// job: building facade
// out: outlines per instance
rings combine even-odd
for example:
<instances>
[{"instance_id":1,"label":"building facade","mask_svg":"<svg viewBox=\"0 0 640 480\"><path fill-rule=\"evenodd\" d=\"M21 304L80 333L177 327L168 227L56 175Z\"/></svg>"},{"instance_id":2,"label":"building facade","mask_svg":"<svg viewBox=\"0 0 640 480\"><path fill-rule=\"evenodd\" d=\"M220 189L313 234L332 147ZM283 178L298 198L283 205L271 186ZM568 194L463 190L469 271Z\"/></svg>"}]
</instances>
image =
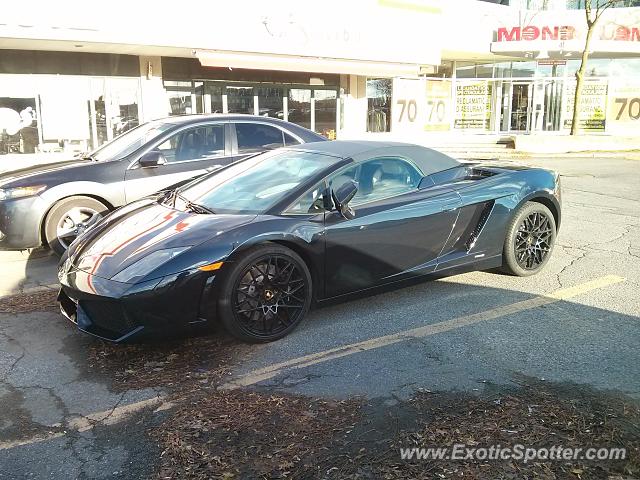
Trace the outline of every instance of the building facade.
<instances>
[{"instance_id":1,"label":"building facade","mask_svg":"<svg viewBox=\"0 0 640 480\"><path fill-rule=\"evenodd\" d=\"M542 11L476 1L442 2L438 0L327 0L321 6L287 0L276 2L240 0L224 7L214 1L190 4L188 17L158 3L154 9L117 0L99 17L85 3L70 1L64 10L43 0L35 9L9 11L0 27L0 154L64 155L93 149L141 123L164 116L195 113L244 113L277 117L305 126L330 138L389 137L413 138L417 135L566 133L570 127L575 78L585 34L584 12L558 8ZM640 8L608 9L596 31L580 113L581 129L606 134L633 134L640 118Z\"/></svg>"}]
</instances>

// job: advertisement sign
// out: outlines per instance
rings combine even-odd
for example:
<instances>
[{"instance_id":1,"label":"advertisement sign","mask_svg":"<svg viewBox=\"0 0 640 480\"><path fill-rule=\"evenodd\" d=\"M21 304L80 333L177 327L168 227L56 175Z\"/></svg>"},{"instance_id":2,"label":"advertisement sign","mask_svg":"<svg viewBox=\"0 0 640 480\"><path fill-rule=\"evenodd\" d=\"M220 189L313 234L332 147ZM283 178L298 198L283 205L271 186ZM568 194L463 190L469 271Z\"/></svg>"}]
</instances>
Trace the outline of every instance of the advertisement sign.
<instances>
[{"instance_id":1,"label":"advertisement sign","mask_svg":"<svg viewBox=\"0 0 640 480\"><path fill-rule=\"evenodd\" d=\"M637 135L640 130L640 81L627 81L623 84L611 83L609 87L607 106L607 132L619 135Z\"/></svg>"},{"instance_id":2,"label":"advertisement sign","mask_svg":"<svg viewBox=\"0 0 640 480\"><path fill-rule=\"evenodd\" d=\"M444 80L407 79L397 78L393 80L392 122L392 132L401 132L444 131L450 129L451 105L451 81Z\"/></svg>"},{"instance_id":3,"label":"advertisement sign","mask_svg":"<svg viewBox=\"0 0 640 480\"><path fill-rule=\"evenodd\" d=\"M584 131L601 132L605 130L606 122L607 96L607 82L603 80L584 82L582 89L582 95L578 113L579 125L579 129ZM572 117L575 91L576 87L575 83L565 84L564 101L564 114L563 129L570 129L572 124Z\"/></svg>"},{"instance_id":4,"label":"advertisement sign","mask_svg":"<svg viewBox=\"0 0 640 480\"><path fill-rule=\"evenodd\" d=\"M450 129L451 103L451 81L426 80L426 116L424 126L424 131L444 131Z\"/></svg>"},{"instance_id":5,"label":"advertisement sign","mask_svg":"<svg viewBox=\"0 0 640 480\"><path fill-rule=\"evenodd\" d=\"M424 88L424 80L420 79L409 79L395 78L393 82L392 120L392 132L417 132L422 130L426 111L426 102Z\"/></svg>"},{"instance_id":6,"label":"advertisement sign","mask_svg":"<svg viewBox=\"0 0 640 480\"><path fill-rule=\"evenodd\" d=\"M454 128L459 129L482 130L490 130L491 111L492 85L487 81L460 81L456 86L456 110L454 120Z\"/></svg>"}]
</instances>

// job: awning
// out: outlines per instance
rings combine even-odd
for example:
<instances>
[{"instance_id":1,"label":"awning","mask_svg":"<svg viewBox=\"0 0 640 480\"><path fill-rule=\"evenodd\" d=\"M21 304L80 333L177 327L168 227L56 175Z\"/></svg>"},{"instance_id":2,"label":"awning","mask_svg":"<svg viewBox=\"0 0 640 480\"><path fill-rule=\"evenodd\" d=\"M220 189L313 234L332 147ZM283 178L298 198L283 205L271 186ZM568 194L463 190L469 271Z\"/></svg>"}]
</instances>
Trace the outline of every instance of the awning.
<instances>
[{"instance_id":1,"label":"awning","mask_svg":"<svg viewBox=\"0 0 640 480\"><path fill-rule=\"evenodd\" d=\"M350 74L366 76L394 77L399 76L417 76L420 71L420 65L388 62L353 60L334 58L310 57L253 53L204 50L197 50L195 55L204 67L221 67L268 70L317 73Z\"/></svg>"}]
</instances>

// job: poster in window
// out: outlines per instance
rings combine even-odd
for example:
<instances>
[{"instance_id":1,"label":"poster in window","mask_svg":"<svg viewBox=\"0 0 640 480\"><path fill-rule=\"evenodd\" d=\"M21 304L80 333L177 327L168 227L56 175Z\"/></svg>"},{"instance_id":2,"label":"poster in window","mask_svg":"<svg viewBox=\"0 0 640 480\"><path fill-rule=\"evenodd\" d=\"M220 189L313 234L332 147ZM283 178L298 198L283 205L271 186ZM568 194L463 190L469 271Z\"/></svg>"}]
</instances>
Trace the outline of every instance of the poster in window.
<instances>
[{"instance_id":1,"label":"poster in window","mask_svg":"<svg viewBox=\"0 0 640 480\"><path fill-rule=\"evenodd\" d=\"M582 89L582 94L578 113L579 129L583 131L594 132L604 132L606 124L607 94L607 82L603 80L584 82ZM570 129L572 124L572 118L576 86L575 83L565 85L564 100L564 114L563 129Z\"/></svg>"},{"instance_id":2,"label":"poster in window","mask_svg":"<svg viewBox=\"0 0 640 480\"><path fill-rule=\"evenodd\" d=\"M629 135L636 136L640 130L640 81L636 80L625 79L625 82L619 82L610 83L609 87L607 103L607 119L606 130L610 133L618 135Z\"/></svg>"},{"instance_id":3,"label":"poster in window","mask_svg":"<svg viewBox=\"0 0 640 480\"><path fill-rule=\"evenodd\" d=\"M426 80L426 114L424 126L424 131L445 131L450 129L451 101L451 82L447 80Z\"/></svg>"},{"instance_id":4,"label":"poster in window","mask_svg":"<svg viewBox=\"0 0 640 480\"><path fill-rule=\"evenodd\" d=\"M462 81L456 84L456 108L454 122L455 129L474 130L489 130L491 121L492 85L487 81Z\"/></svg>"}]
</instances>

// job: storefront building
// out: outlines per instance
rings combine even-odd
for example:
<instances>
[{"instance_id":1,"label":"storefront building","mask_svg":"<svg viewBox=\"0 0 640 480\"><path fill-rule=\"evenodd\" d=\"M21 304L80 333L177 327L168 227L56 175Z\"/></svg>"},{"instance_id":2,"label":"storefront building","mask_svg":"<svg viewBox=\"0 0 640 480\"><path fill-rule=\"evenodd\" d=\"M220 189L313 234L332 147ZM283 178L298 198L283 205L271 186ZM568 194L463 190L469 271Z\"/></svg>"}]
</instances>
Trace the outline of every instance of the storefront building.
<instances>
[{"instance_id":1,"label":"storefront building","mask_svg":"<svg viewBox=\"0 0 640 480\"><path fill-rule=\"evenodd\" d=\"M533 11L476 1L442 2L438 0L328 0L319 7L289 0L274 3L255 0L238 0L224 16L211 1L196 5L202 22L178 22L171 11L153 11L117 0L110 12L97 19L81 1L63 12L44 1L36 13L10 11L0 28L0 154L67 155L93 149L141 123L164 116L197 113L243 113L275 117L305 126L330 138L414 138L418 135L492 134L507 135L540 133L565 134L570 128L575 77L584 40L584 13L577 10ZM640 115L640 8L607 10L596 33L580 108L580 127L587 132L608 134L634 134Z\"/></svg>"},{"instance_id":2,"label":"storefront building","mask_svg":"<svg viewBox=\"0 0 640 480\"><path fill-rule=\"evenodd\" d=\"M19 8L7 13L0 28L0 154L57 154L66 157L70 153L90 150L143 122L169 115L200 113L243 113L276 117L299 124L334 139L343 131L364 131L367 113L366 78L390 78L405 75L417 78L422 68L440 63L440 52L435 41L438 29L438 0L356 0L349 2L329 0L311 8L302 2L283 0L276 3L257 0L238 0L223 10L214 2L197 2L188 8L197 13L188 23L177 18L174 10L164 9L161 3L154 9L121 0L117 0L99 17L82 2L71 2L63 11L46 1L29 12ZM416 41L428 47L410 50L405 46Z\"/></svg>"},{"instance_id":3,"label":"storefront building","mask_svg":"<svg viewBox=\"0 0 640 480\"><path fill-rule=\"evenodd\" d=\"M443 15L447 26L441 64L437 69L437 76L427 75L420 79L400 78L393 79L392 98L392 130L399 134L414 134L419 131L458 134L518 135L523 134L568 134L571 124L576 83L575 74L579 67L586 33L584 10L532 11L479 3L481 15L462 18L446 8ZM586 133L620 135L637 135L640 124L640 8L611 8L604 13L593 36L579 111L580 130Z\"/></svg>"}]
</instances>

